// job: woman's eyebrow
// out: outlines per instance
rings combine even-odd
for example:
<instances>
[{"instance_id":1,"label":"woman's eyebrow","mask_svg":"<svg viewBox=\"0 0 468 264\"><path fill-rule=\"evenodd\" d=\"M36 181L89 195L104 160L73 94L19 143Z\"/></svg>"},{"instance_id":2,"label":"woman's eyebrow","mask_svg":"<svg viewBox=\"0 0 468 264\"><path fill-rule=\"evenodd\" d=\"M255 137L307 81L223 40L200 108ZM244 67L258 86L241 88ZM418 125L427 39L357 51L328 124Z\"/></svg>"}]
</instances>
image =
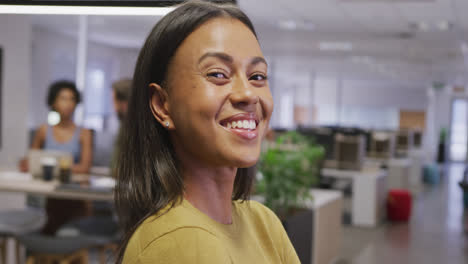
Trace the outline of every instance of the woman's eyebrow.
<instances>
[{"instance_id":1,"label":"woman's eyebrow","mask_svg":"<svg viewBox=\"0 0 468 264\"><path fill-rule=\"evenodd\" d=\"M204 54L199 58L198 63L199 64L204 60L210 57L214 57L219 59L225 62L225 63L232 64L234 60L233 57L225 53L221 52L208 52ZM268 65L266 61L263 57L257 56L253 58L252 58L250 62L250 65L254 65L253 66L259 63L263 63L266 65Z\"/></svg>"},{"instance_id":2,"label":"woman's eyebrow","mask_svg":"<svg viewBox=\"0 0 468 264\"><path fill-rule=\"evenodd\" d=\"M207 52L199 58L198 63L199 64L204 60L207 58L212 57L218 58L219 59L227 63L232 64L234 60L233 57L225 53L221 52Z\"/></svg>"},{"instance_id":3,"label":"woman's eyebrow","mask_svg":"<svg viewBox=\"0 0 468 264\"><path fill-rule=\"evenodd\" d=\"M268 66L268 65L265 59L262 57L256 56L258 57L254 57L250 62L250 65L255 65L259 63L263 63Z\"/></svg>"}]
</instances>

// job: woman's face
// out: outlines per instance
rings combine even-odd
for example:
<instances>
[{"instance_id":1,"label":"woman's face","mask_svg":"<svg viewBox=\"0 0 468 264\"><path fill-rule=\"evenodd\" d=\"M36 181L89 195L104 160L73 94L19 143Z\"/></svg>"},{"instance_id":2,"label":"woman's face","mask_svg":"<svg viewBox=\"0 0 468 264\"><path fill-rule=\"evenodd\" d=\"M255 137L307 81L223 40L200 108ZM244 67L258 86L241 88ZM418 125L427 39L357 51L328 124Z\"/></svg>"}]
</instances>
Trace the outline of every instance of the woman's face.
<instances>
[{"instance_id":1,"label":"woman's face","mask_svg":"<svg viewBox=\"0 0 468 264\"><path fill-rule=\"evenodd\" d=\"M229 18L216 18L205 23L187 37L178 48L168 69L166 85L168 94L167 103L168 115L171 122L170 130L172 139L178 153L209 166L249 167L255 164L259 158L261 142L267 128L273 108L273 101L267 79L267 66L258 42L253 33L240 21Z\"/></svg>"},{"instance_id":2,"label":"woman's face","mask_svg":"<svg viewBox=\"0 0 468 264\"><path fill-rule=\"evenodd\" d=\"M53 107L55 111L59 113L62 118L67 117L71 117L76 107L76 99L75 95L71 89L66 88L60 90L55 100Z\"/></svg>"}]
</instances>

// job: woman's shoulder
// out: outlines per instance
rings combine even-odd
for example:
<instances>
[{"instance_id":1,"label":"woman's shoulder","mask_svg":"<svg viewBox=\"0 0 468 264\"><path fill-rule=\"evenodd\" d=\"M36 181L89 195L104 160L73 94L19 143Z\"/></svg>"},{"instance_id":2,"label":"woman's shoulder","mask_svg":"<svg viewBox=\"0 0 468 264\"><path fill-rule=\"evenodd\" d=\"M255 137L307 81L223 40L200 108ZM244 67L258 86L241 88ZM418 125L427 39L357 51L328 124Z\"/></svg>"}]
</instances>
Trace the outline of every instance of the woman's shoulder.
<instances>
[{"instance_id":1,"label":"woman's shoulder","mask_svg":"<svg viewBox=\"0 0 468 264\"><path fill-rule=\"evenodd\" d=\"M177 230L200 230L207 233L212 233L202 222L195 220L192 213L186 206L183 206L183 202L180 202L162 209L157 213L145 219L135 231L132 237L133 240L138 240L140 244L150 244L151 242L169 234Z\"/></svg>"},{"instance_id":2,"label":"woman's shoulder","mask_svg":"<svg viewBox=\"0 0 468 264\"><path fill-rule=\"evenodd\" d=\"M235 203L237 208L241 211L259 215L259 216L270 217L276 217L275 213L269 208L261 203L257 201L253 200L249 200L241 201L239 200L234 202Z\"/></svg>"},{"instance_id":3,"label":"woman's shoulder","mask_svg":"<svg viewBox=\"0 0 468 264\"><path fill-rule=\"evenodd\" d=\"M147 244L140 244L130 241L126 248L123 263L177 263L231 263L228 253L217 238L202 230L194 227L185 226L179 228L171 229L164 233L153 239Z\"/></svg>"},{"instance_id":4,"label":"woman's shoulder","mask_svg":"<svg viewBox=\"0 0 468 264\"><path fill-rule=\"evenodd\" d=\"M127 246L125 253L125 258L128 263L132 263L139 259L156 258L173 258L179 253L178 259L184 257L180 251L181 248L196 248L202 253L208 254L211 248L219 244L218 238L202 225L192 222L190 216L183 206L178 205L169 209L164 209L159 213L147 218L137 229L132 236ZM146 263L144 260L142 263Z\"/></svg>"},{"instance_id":5,"label":"woman's shoulder","mask_svg":"<svg viewBox=\"0 0 468 264\"><path fill-rule=\"evenodd\" d=\"M188 213L181 204L177 204L172 207L168 206L162 209L157 213L149 217L142 222L133 235L133 237L138 237L144 244L148 244L151 241L171 232L171 231L191 226L190 221L189 222L190 216L186 214Z\"/></svg>"},{"instance_id":6,"label":"woman's shoulder","mask_svg":"<svg viewBox=\"0 0 468 264\"><path fill-rule=\"evenodd\" d=\"M247 200L245 201L235 201L236 207L244 218L250 219L254 221L260 221L266 224L271 225L281 225L281 222L274 212L269 208L257 201L253 200Z\"/></svg>"},{"instance_id":7,"label":"woman's shoulder","mask_svg":"<svg viewBox=\"0 0 468 264\"><path fill-rule=\"evenodd\" d=\"M45 134L48 129L49 125L45 123L37 127L36 132L37 133L41 133Z\"/></svg>"},{"instance_id":8,"label":"woman's shoulder","mask_svg":"<svg viewBox=\"0 0 468 264\"><path fill-rule=\"evenodd\" d=\"M79 129L81 137L82 136L91 136L93 132L92 131L91 129L82 127L77 127L77 129Z\"/></svg>"}]
</instances>

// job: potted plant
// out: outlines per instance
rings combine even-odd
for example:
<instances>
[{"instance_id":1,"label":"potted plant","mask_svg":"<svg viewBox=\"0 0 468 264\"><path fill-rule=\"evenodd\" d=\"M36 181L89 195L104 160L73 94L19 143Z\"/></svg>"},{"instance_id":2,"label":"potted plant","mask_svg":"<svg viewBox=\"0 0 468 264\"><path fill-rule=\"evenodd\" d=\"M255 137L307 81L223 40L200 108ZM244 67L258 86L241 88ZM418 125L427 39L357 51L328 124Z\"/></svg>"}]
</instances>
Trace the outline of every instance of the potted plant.
<instances>
[{"instance_id":1,"label":"potted plant","mask_svg":"<svg viewBox=\"0 0 468 264\"><path fill-rule=\"evenodd\" d=\"M263 196L265 205L274 211L282 221L294 247L302 263L310 263L312 243L312 231L313 211L305 209L305 202L311 199L310 188L317 183L320 166L320 163L324 156L324 147L314 144L311 140L293 130L282 135L262 153L258 168L260 172L256 188L258 194Z\"/></svg>"},{"instance_id":2,"label":"potted plant","mask_svg":"<svg viewBox=\"0 0 468 264\"><path fill-rule=\"evenodd\" d=\"M464 171L464 175L462 181L459 182L459 185L462 190L463 194L463 204L465 209L468 209L468 166Z\"/></svg>"},{"instance_id":3,"label":"potted plant","mask_svg":"<svg viewBox=\"0 0 468 264\"><path fill-rule=\"evenodd\" d=\"M446 146L447 130L446 128L441 128L439 135L438 152L437 158L437 162L441 164L445 163L446 159Z\"/></svg>"}]
</instances>

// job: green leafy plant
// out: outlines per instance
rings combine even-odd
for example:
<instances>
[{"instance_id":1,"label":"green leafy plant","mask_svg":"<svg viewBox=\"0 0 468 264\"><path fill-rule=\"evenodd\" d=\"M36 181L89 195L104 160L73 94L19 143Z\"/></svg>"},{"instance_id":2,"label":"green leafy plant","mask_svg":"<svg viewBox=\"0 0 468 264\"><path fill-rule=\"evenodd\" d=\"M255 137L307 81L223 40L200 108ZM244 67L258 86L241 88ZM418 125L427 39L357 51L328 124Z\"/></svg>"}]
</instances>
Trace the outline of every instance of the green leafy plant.
<instances>
[{"instance_id":1,"label":"green leafy plant","mask_svg":"<svg viewBox=\"0 0 468 264\"><path fill-rule=\"evenodd\" d=\"M446 141L447 133L447 129L443 127L443 128L440 129L439 138L439 143L445 143Z\"/></svg>"},{"instance_id":2,"label":"green leafy plant","mask_svg":"<svg viewBox=\"0 0 468 264\"><path fill-rule=\"evenodd\" d=\"M299 208L303 208L306 200L311 198L309 190L313 184L318 181L319 165L324 156L324 151L323 147L315 144L310 140L304 136L294 131L281 135L261 156L258 168L262 176L258 181L256 190L260 194L264 196L266 205L274 211L283 219L294 210Z\"/></svg>"}]
</instances>

